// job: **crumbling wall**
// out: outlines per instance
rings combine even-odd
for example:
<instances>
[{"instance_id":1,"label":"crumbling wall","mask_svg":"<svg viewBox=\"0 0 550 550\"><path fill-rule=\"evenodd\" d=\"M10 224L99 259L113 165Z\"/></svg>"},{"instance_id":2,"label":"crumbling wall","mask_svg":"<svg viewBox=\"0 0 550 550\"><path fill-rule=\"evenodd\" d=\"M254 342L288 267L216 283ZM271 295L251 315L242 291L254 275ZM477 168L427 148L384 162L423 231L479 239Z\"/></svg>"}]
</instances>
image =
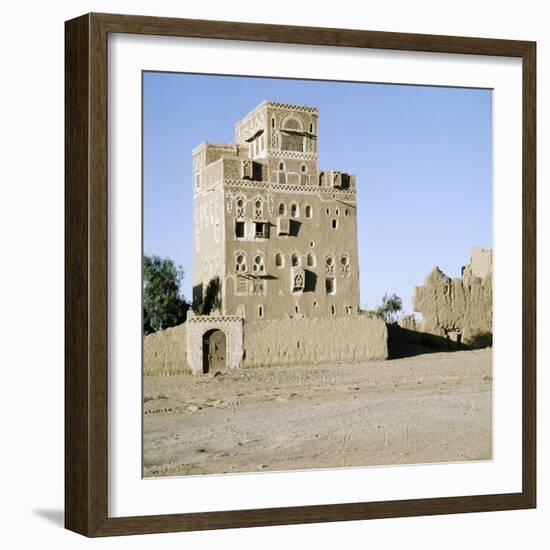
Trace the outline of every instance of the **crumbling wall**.
<instances>
[{"instance_id":1,"label":"crumbling wall","mask_svg":"<svg viewBox=\"0 0 550 550\"><path fill-rule=\"evenodd\" d=\"M244 339L245 356L242 366L266 366L304 364L345 363L387 359L388 355L387 341L388 335L385 321L364 316L351 316L319 319L315 318L268 320L245 322Z\"/></svg>"},{"instance_id":2,"label":"crumbling wall","mask_svg":"<svg viewBox=\"0 0 550 550\"><path fill-rule=\"evenodd\" d=\"M483 347L492 343L492 257L490 249L472 249L472 262L463 268L462 277L453 279L445 275L439 268L435 267L425 280L423 286L416 287L413 298L413 309L422 315L422 320L418 325L419 331L474 347Z\"/></svg>"},{"instance_id":3,"label":"crumbling wall","mask_svg":"<svg viewBox=\"0 0 550 550\"><path fill-rule=\"evenodd\" d=\"M143 373L146 376L159 375L167 375L180 374L189 370L186 357L186 323L183 324L154 333L145 336L143 340Z\"/></svg>"}]
</instances>

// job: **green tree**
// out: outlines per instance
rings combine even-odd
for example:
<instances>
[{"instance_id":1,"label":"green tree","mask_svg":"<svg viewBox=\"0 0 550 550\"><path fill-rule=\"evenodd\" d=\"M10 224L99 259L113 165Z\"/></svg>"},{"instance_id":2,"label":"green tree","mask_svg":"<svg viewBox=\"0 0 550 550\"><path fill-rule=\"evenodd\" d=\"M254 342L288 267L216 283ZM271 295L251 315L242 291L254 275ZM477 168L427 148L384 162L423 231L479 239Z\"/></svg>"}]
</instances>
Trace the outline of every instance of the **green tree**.
<instances>
[{"instance_id":1,"label":"green tree","mask_svg":"<svg viewBox=\"0 0 550 550\"><path fill-rule=\"evenodd\" d=\"M143 270L144 282L143 309L144 333L165 329L177 325L185 321L189 305L181 294L180 285L185 273L181 267L177 267L171 259L167 258L162 259L157 256L144 256Z\"/></svg>"},{"instance_id":2,"label":"green tree","mask_svg":"<svg viewBox=\"0 0 550 550\"><path fill-rule=\"evenodd\" d=\"M402 310L402 301L400 297L395 294L388 295L386 292L382 299L382 304L377 308L375 312L377 316L383 319L388 323L391 323L396 321L398 313Z\"/></svg>"}]
</instances>

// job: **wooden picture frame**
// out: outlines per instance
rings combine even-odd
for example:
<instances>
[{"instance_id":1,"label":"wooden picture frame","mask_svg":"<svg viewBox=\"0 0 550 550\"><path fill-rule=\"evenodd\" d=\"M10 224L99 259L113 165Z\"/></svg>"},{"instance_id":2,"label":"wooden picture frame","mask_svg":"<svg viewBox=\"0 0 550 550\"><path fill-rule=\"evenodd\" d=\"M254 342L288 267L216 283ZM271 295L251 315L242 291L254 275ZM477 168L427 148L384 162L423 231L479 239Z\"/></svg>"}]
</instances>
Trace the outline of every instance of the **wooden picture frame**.
<instances>
[{"instance_id":1,"label":"wooden picture frame","mask_svg":"<svg viewBox=\"0 0 550 550\"><path fill-rule=\"evenodd\" d=\"M66 22L65 33L66 120L65 203L66 268L65 291L66 315L65 392L65 528L88 536L103 536L384 518L531 508L536 506L536 155L536 46L535 42L350 30L103 14L88 14ZM517 493L338 504L129 517L108 517L108 408L107 404L108 352L107 342L108 304L107 67L107 38L109 33L121 33L299 44L512 57L521 59L523 97L522 160L523 229L522 240L523 265L522 382L522 491Z\"/></svg>"}]
</instances>

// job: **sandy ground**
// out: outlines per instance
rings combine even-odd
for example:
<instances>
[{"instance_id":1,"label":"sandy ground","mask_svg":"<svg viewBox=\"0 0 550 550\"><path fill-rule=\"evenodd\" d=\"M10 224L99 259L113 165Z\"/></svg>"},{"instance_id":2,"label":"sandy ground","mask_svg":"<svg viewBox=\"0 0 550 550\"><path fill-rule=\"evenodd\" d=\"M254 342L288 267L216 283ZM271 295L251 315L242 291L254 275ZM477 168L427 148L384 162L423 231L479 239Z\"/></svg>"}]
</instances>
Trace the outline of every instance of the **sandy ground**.
<instances>
[{"instance_id":1,"label":"sandy ground","mask_svg":"<svg viewBox=\"0 0 550 550\"><path fill-rule=\"evenodd\" d=\"M426 354L408 358L351 365L309 367L305 366L244 369L214 376L191 376L145 377L144 384L144 476L154 476L203 474L458 461L491 459L492 452L492 354L490 349L481 350Z\"/></svg>"}]
</instances>

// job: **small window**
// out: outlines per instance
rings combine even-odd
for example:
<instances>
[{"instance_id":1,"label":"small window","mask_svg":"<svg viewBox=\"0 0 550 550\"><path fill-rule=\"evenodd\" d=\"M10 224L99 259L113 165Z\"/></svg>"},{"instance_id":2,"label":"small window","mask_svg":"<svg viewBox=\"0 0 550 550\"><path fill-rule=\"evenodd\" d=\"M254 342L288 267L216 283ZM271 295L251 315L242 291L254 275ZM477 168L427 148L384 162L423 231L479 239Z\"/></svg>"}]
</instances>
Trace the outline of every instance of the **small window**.
<instances>
[{"instance_id":1,"label":"small window","mask_svg":"<svg viewBox=\"0 0 550 550\"><path fill-rule=\"evenodd\" d=\"M310 267L314 267L315 265L315 259L314 255L310 253L310 254L307 255L307 266Z\"/></svg>"},{"instance_id":2,"label":"small window","mask_svg":"<svg viewBox=\"0 0 550 550\"><path fill-rule=\"evenodd\" d=\"M236 258L236 271L239 272L245 272L246 270L246 263L245 256L242 254L238 254Z\"/></svg>"},{"instance_id":3,"label":"small window","mask_svg":"<svg viewBox=\"0 0 550 550\"><path fill-rule=\"evenodd\" d=\"M343 267L345 267L349 265L349 259L347 255L343 255L341 258L341 263Z\"/></svg>"},{"instance_id":4,"label":"small window","mask_svg":"<svg viewBox=\"0 0 550 550\"><path fill-rule=\"evenodd\" d=\"M298 205L294 203L291 206L290 213L293 218L295 218L299 216L299 212Z\"/></svg>"},{"instance_id":5,"label":"small window","mask_svg":"<svg viewBox=\"0 0 550 550\"><path fill-rule=\"evenodd\" d=\"M301 167L301 171L302 173L306 173L307 171L307 166L304 164L302 164Z\"/></svg>"},{"instance_id":6,"label":"small window","mask_svg":"<svg viewBox=\"0 0 550 550\"><path fill-rule=\"evenodd\" d=\"M349 216L349 210L346 208L344 212L344 213L346 217Z\"/></svg>"},{"instance_id":7,"label":"small window","mask_svg":"<svg viewBox=\"0 0 550 550\"><path fill-rule=\"evenodd\" d=\"M326 210L326 215L329 215L330 214L330 210L328 207Z\"/></svg>"},{"instance_id":8,"label":"small window","mask_svg":"<svg viewBox=\"0 0 550 550\"><path fill-rule=\"evenodd\" d=\"M275 128L275 117L272 117L271 120L271 127L274 128Z\"/></svg>"},{"instance_id":9,"label":"small window","mask_svg":"<svg viewBox=\"0 0 550 550\"><path fill-rule=\"evenodd\" d=\"M256 209L261 209L263 208L262 201L258 199L258 200L255 201L255 205Z\"/></svg>"},{"instance_id":10,"label":"small window","mask_svg":"<svg viewBox=\"0 0 550 550\"><path fill-rule=\"evenodd\" d=\"M244 205L244 200L242 198L238 198L240 199L237 199L237 207L242 208Z\"/></svg>"},{"instance_id":11,"label":"small window","mask_svg":"<svg viewBox=\"0 0 550 550\"><path fill-rule=\"evenodd\" d=\"M295 313L298 314L299 312L299 306L297 305L295 305Z\"/></svg>"},{"instance_id":12,"label":"small window","mask_svg":"<svg viewBox=\"0 0 550 550\"><path fill-rule=\"evenodd\" d=\"M255 238L260 239L264 239L268 238L268 224L264 222L256 222L254 223L255 227Z\"/></svg>"},{"instance_id":13,"label":"small window","mask_svg":"<svg viewBox=\"0 0 550 550\"><path fill-rule=\"evenodd\" d=\"M245 237L245 222L241 221L236 221L235 226L235 235L237 239L244 239Z\"/></svg>"},{"instance_id":14,"label":"small window","mask_svg":"<svg viewBox=\"0 0 550 550\"><path fill-rule=\"evenodd\" d=\"M299 255L295 254L293 254L291 260L293 268L294 267L298 267L300 264L300 259Z\"/></svg>"},{"instance_id":15,"label":"small window","mask_svg":"<svg viewBox=\"0 0 550 550\"><path fill-rule=\"evenodd\" d=\"M305 210L305 217L307 218L311 218L312 216L312 208L310 205L306 205Z\"/></svg>"},{"instance_id":16,"label":"small window","mask_svg":"<svg viewBox=\"0 0 550 550\"><path fill-rule=\"evenodd\" d=\"M327 277L325 283L326 281L326 294L330 295L334 295L336 290L335 283L335 279L332 277Z\"/></svg>"},{"instance_id":17,"label":"small window","mask_svg":"<svg viewBox=\"0 0 550 550\"><path fill-rule=\"evenodd\" d=\"M315 247L315 245L314 241L310 241L310 247L313 248Z\"/></svg>"},{"instance_id":18,"label":"small window","mask_svg":"<svg viewBox=\"0 0 550 550\"><path fill-rule=\"evenodd\" d=\"M313 123L310 123L309 127L309 131L311 135L313 132Z\"/></svg>"},{"instance_id":19,"label":"small window","mask_svg":"<svg viewBox=\"0 0 550 550\"><path fill-rule=\"evenodd\" d=\"M336 208L335 212L336 216L339 216L340 214L340 212L338 208Z\"/></svg>"},{"instance_id":20,"label":"small window","mask_svg":"<svg viewBox=\"0 0 550 550\"><path fill-rule=\"evenodd\" d=\"M278 166L278 169L281 171L285 169L285 167L284 162L280 162Z\"/></svg>"},{"instance_id":21,"label":"small window","mask_svg":"<svg viewBox=\"0 0 550 550\"><path fill-rule=\"evenodd\" d=\"M329 267L333 266L334 262L334 258L332 256L328 256L326 259L326 265Z\"/></svg>"},{"instance_id":22,"label":"small window","mask_svg":"<svg viewBox=\"0 0 550 550\"><path fill-rule=\"evenodd\" d=\"M279 206L279 210L278 208L279 215L285 215L286 213L286 205L284 203L280 203Z\"/></svg>"},{"instance_id":23,"label":"small window","mask_svg":"<svg viewBox=\"0 0 550 550\"><path fill-rule=\"evenodd\" d=\"M277 253L275 256L275 263L276 267L283 267L284 265L284 258L282 254L281 253Z\"/></svg>"},{"instance_id":24,"label":"small window","mask_svg":"<svg viewBox=\"0 0 550 550\"><path fill-rule=\"evenodd\" d=\"M265 270L263 255L257 254L254 259L253 270L255 272L263 273Z\"/></svg>"},{"instance_id":25,"label":"small window","mask_svg":"<svg viewBox=\"0 0 550 550\"><path fill-rule=\"evenodd\" d=\"M197 189L200 188L200 173L197 173L195 177L195 184Z\"/></svg>"},{"instance_id":26,"label":"small window","mask_svg":"<svg viewBox=\"0 0 550 550\"><path fill-rule=\"evenodd\" d=\"M331 314L334 316L336 314L336 310L335 305L331 305Z\"/></svg>"},{"instance_id":27,"label":"small window","mask_svg":"<svg viewBox=\"0 0 550 550\"><path fill-rule=\"evenodd\" d=\"M259 305L258 308L258 316L261 320L264 316L264 310L263 305Z\"/></svg>"},{"instance_id":28,"label":"small window","mask_svg":"<svg viewBox=\"0 0 550 550\"><path fill-rule=\"evenodd\" d=\"M333 219L331 224L332 228L333 229L337 229L338 227L338 221L337 219Z\"/></svg>"}]
</instances>

